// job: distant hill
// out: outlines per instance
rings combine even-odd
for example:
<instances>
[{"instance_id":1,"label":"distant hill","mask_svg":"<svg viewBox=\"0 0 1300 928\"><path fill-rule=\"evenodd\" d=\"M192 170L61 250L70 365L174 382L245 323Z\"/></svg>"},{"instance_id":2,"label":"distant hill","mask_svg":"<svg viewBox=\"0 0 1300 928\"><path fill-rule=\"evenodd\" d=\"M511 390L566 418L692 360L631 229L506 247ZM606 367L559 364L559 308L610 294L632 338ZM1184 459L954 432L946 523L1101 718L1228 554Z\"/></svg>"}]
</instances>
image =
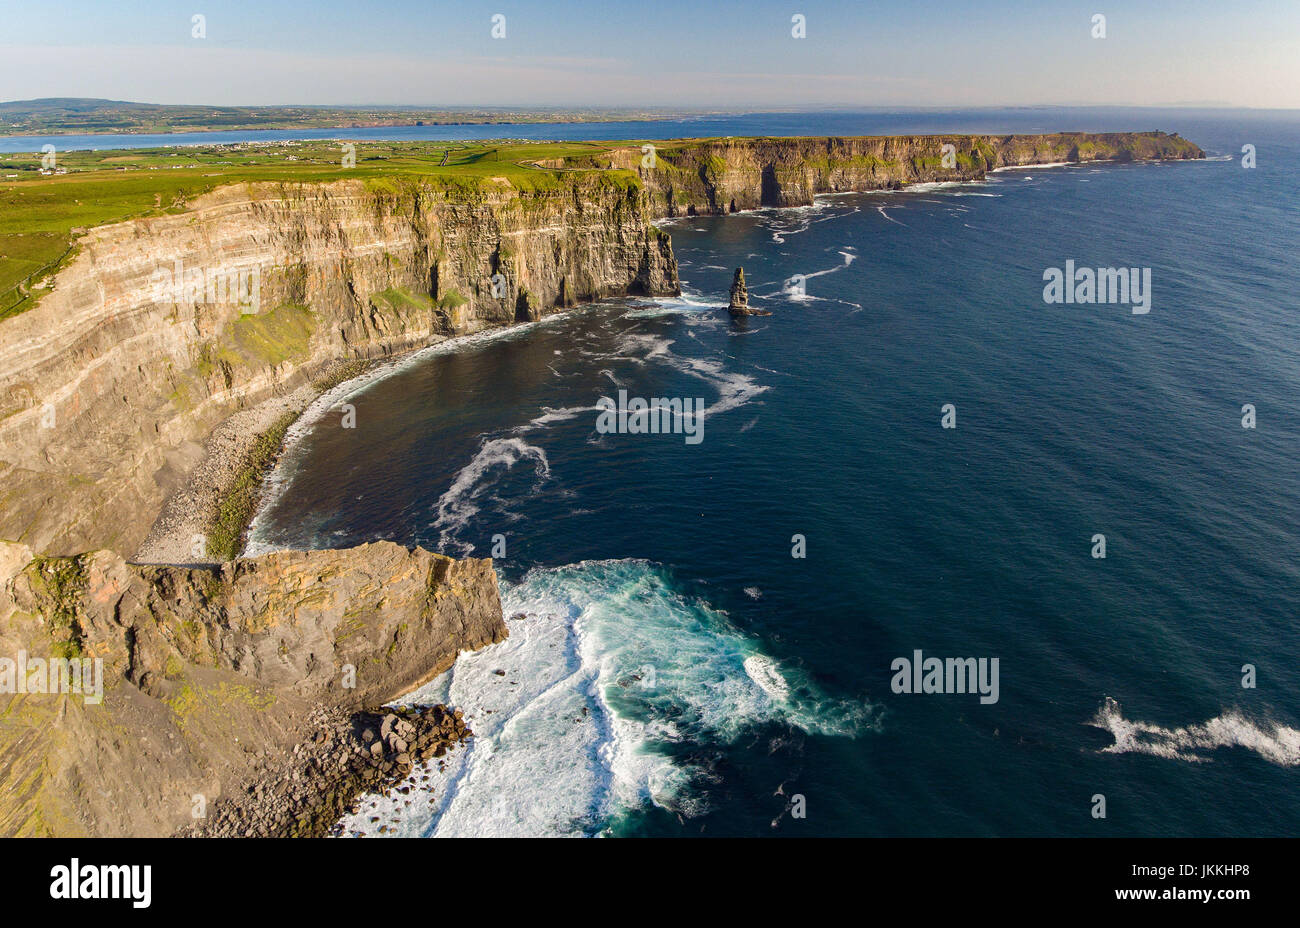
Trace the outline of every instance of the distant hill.
<instances>
[{"instance_id":1,"label":"distant hill","mask_svg":"<svg viewBox=\"0 0 1300 928\"><path fill-rule=\"evenodd\" d=\"M667 114L663 111L595 108L567 110L496 107L437 108L410 106L363 107L296 106L230 107L155 104L87 98L44 98L24 101L0 102L0 136L71 134L158 133L258 129L331 128L361 128L408 125L469 124L507 124L657 119Z\"/></svg>"}]
</instances>

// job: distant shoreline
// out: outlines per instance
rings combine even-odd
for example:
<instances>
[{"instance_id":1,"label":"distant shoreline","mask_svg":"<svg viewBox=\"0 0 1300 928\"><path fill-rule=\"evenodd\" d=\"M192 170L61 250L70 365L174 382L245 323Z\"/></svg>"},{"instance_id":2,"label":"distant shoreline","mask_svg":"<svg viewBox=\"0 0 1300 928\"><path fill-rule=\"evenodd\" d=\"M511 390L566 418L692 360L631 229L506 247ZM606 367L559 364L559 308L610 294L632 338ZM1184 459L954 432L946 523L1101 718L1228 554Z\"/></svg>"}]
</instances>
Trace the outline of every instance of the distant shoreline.
<instances>
[{"instance_id":1,"label":"distant shoreline","mask_svg":"<svg viewBox=\"0 0 1300 928\"><path fill-rule=\"evenodd\" d=\"M0 138L29 137L167 135L197 133L264 131L345 131L384 128L415 128L447 126L536 125L575 123L635 122L682 118L688 115L679 110L648 108L561 108L455 107L443 109L418 107L340 107L318 106L217 107L144 104L101 100L56 99L0 102ZM718 115L720 111L702 111L696 115Z\"/></svg>"},{"instance_id":2,"label":"distant shoreline","mask_svg":"<svg viewBox=\"0 0 1300 928\"><path fill-rule=\"evenodd\" d=\"M80 128L64 127L49 130L0 128L0 138L50 138L88 136L176 135L258 131L351 131L369 129L378 129L471 126L504 126L623 122L647 122L662 119L682 118L680 114L648 114L593 117L566 114L561 116L530 119L480 119L354 122L347 124L278 123L272 124L239 124L227 126L183 127Z\"/></svg>"}]
</instances>

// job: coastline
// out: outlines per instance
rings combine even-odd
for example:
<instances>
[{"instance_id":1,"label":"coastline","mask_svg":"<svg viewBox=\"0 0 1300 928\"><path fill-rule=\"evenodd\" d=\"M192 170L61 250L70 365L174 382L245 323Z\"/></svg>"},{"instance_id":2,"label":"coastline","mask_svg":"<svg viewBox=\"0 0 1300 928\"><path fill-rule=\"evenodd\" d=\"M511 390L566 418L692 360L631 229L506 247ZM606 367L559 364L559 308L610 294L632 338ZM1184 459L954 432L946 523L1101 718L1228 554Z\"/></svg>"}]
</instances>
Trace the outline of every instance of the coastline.
<instances>
[{"instance_id":1,"label":"coastline","mask_svg":"<svg viewBox=\"0 0 1300 928\"><path fill-rule=\"evenodd\" d=\"M251 548L252 534L270 498L274 475L280 463L315 422L337 404L433 352L456 351L484 340L518 333L560 318L597 303L593 301L531 321L499 325L417 346L381 358L359 359L331 359L323 363L321 374L289 393L271 396L222 420L206 438L203 456L186 482L167 499L146 540L129 560L139 564L200 565L270 553L271 549ZM195 538L207 535L239 478L248 473L249 459L260 440L279 433L276 449L266 460L254 463L253 474L257 487L238 533L237 546L229 555L196 554Z\"/></svg>"},{"instance_id":2,"label":"coastline","mask_svg":"<svg viewBox=\"0 0 1300 928\"><path fill-rule=\"evenodd\" d=\"M277 424L291 414L293 420L281 425L281 432L293 426L318 398L337 385L359 376L356 366L371 363L336 359L326 363L322 375L287 394L275 395L231 415L216 426L206 439L203 457L195 467L187 481L166 501L147 538L130 561L141 564L194 565L218 563L229 558L209 555L207 544L197 542L208 535L235 483L243 473L259 440L276 430ZM284 450L282 441L278 450L257 469L254 479L261 484ZM241 556L243 547L241 542L232 556ZM251 516L239 530L242 535L248 527ZM254 494L253 505L255 510L259 494Z\"/></svg>"},{"instance_id":3,"label":"coastline","mask_svg":"<svg viewBox=\"0 0 1300 928\"><path fill-rule=\"evenodd\" d=\"M325 363L330 373L285 396L275 396L233 415L214 429L208 440L204 459L194 470L188 483L169 499L146 541L133 560L142 563L207 563L191 555L192 538L212 524L257 439L271 431L280 417L294 412L273 455L259 469L257 490L239 533L239 542L231 557L259 556L276 549L254 547L252 535L270 499L269 484L283 458L328 409L364 388L383 379L432 350L455 351L477 339L517 332L595 304L591 301L529 321L503 324L449 337L381 359L358 362L364 369L336 377L338 366L350 363L338 358ZM937 187L955 187L984 184L984 178L941 182L919 181L892 188L815 193L812 203L747 208L720 215L733 215L773 209L784 212L815 207L818 199L883 193L922 192ZM997 167L988 172L995 173L1097 164L1126 163L1114 158L1087 162L1070 161ZM651 218L653 224L674 225L696 217L667 214Z\"/></svg>"},{"instance_id":4,"label":"coastline","mask_svg":"<svg viewBox=\"0 0 1300 928\"><path fill-rule=\"evenodd\" d=\"M177 835L185 837L344 837L340 823L345 815L359 811L362 795L408 794L414 785L425 786L430 776L422 767L436 760L439 767L445 766L444 757L472 736L459 710L437 706L377 708L349 714L338 709L319 706L312 711L302 740L281 757L264 756L229 796L218 799L209 815Z\"/></svg>"},{"instance_id":5,"label":"coastline","mask_svg":"<svg viewBox=\"0 0 1300 928\"><path fill-rule=\"evenodd\" d=\"M195 428L188 447L178 446L176 472L187 462L186 475L170 487L132 560L136 564L209 566L221 562L244 561L226 566L233 574L268 569L279 562L277 557L261 558L265 552L250 547L248 541L268 503L278 465L312 425L332 407L433 351L455 351L480 339L506 336L611 298L666 295L668 283L676 284L676 265L668 236L655 225L700 215L716 215L772 209L784 211L814 208L820 198L840 194L905 191L935 183L924 170L906 174L919 179L901 182L893 176L869 180L859 172L809 180L791 166L776 195L768 197L764 172L755 172L755 165L768 155L749 150L760 146L758 142L740 149L731 175L711 174L706 192L678 198L659 178L639 196L630 187L594 185L591 194L608 200L606 213L577 228L602 231L613 244L608 246L603 277L589 280L573 276L592 266L592 254L576 251L556 260L557 277L537 282L537 265L530 259L504 265L517 275L513 312L498 312L495 303L483 297L477 314L461 310L462 303L418 299L396 300L404 292L393 288L394 279L388 272L348 278L353 287L345 296L327 289L289 289L282 295L296 305L317 305L321 314L320 336L313 342L287 343L303 361L287 368L277 354L257 359L265 363L234 371L241 377L231 390L230 370L224 369L230 396L264 397L210 425L201 433ZM280 744L259 737L241 739L261 748L260 761L233 793L222 790L223 795L237 797L238 809L222 820L230 829L267 828L256 833L318 833L319 821L293 832L295 817L280 814L295 809L314 816L312 809L300 810L301 797L270 788L279 782L299 782L319 765L311 762L318 732L297 724ZM332 187L307 204L256 200L256 206L230 199L230 216L254 213L270 227L276 217L282 226L306 214L319 219L326 231L333 229L339 202ZM332 755L334 767L322 788L306 792L329 794L329 815L350 808L357 794L389 782L360 774L366 781L354 782L343 768L352 766L342 755L357 756L355 742L347 750ZM559 210L533 219L506 234L539 236L532 252L551 255L555 244L547 237L574 233L574 217ZM181 612L193 616L200 636L221 632L223 619L207 616L204 603L183 603ZM480 258L502 260L501 244L494 253L477 241L467 246L462 277L470 281ZM662 273L648 276L623 254L622 241L632 234L631 257L649 256L662 263ZM485 209L445 231L449 237L500 218ZM211 551L206 538L224 516L229 550ZM777 154L798 166L806 162L805 144L789 145L777 144ZM434 264L437 292L456 293L442 256ZM180 408L189 397L170 376L163 386L177 390L167 401ZM228 222L231 241L243 241L249 235L244 223ZM337 721L325 742L342 745L345 723ZM382 228L373 237L385 249L384 265L394 237ZM262 579L258 594L280 590L282 577ZM382 201L395 217L407 204L402 200ZM448 324L439 330L427 322L426 309L435 323L444 312ZM427 259L421 239L412 253L418 262ZM367 206L375 199L348 190L353 199ZM495 579L483 584L483 593L500 593ZM345 708L353 713L374 703L360 701ZM629 201L635 208L632 218L619 220ZM872 166L864 160L847 162L857 171ZM338 305L348 309L341 326L335 312ZM445 643L456 644L458 636L440 631ZM36 326L39 316L23 317L23 326ZM507 245L506 258L533 253L522 248L513 254ZM979 183L978 177L941 184ZM421 644L421 659L427 656L430 639ZM370 575L364 564L356 572L363 580ZM385 679L401 686L404 682L388 672ZM101 524L131 525L128 521L101 520ZM212 205L225 207L226 201L217 195ZM574 279L585 281L575 292L570 286ZM338 644L337 629L330 629L331 640ZM667 216L653 208L668 204ZM129 376L131 365L121 364L119 369ZM471 646L480 648L491 640L484 638ZM137 292L126 287L124 302ZM327 270L327 253L317 258ZM55 295L70 298L69 287ZM397 764L396 758L386 758L379 763ZM196 415L187 421L193 426L201 421ZM75 501L70 495L64 503L71 508ZM1031 167L1047 167L1057 162L1045 162ZM118 322L125 317L112 315L109 321ZM389 690L383 697L401 698ZM1025 157L1044 156L1035 150ZM421 287L404 279L395 282ZM332 279L324 273L314 280ZM104 273L96 264L95 276ZM108 401L118 398L108 391ZM143 531L143 519L135 524ZM389 611L386 605L376 616ZM246 800L240 791L250 792Z\"/></svg>"}]
</instances>

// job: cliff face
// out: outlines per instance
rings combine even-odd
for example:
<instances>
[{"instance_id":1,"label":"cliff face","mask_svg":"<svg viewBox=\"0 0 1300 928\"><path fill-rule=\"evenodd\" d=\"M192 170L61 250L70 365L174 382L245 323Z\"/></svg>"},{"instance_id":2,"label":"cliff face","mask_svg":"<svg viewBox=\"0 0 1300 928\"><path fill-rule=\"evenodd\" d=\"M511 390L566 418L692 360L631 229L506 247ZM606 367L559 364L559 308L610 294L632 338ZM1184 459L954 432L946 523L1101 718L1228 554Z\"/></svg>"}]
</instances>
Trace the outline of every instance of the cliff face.
<instances>
[{"instance_id":1,"label":"cliff face","mask_svg":"<svg viewBox=\"0 0 1300 928\"><path fill-rule=\"evenodd\" d=\"M286 552L204 568L138 566L104 550L75 558L30 558L30 549L0 542L0 653L8 660L65 657L103 661L103 702L76 694L35 692L39 673L27 680L27 694L6 693L0 745L0 834L166 835L191 824L196 794L210 804L238 783L255 760L268 753L286 753L301 738L310 707L321 704L351 711L389 701L451 666L459 649L475 649L506 638L494 572L489 560L457 560L384 542L342 551Z\"/></svg>"},{"instance_id":2,"label":"cliff face","mask_svg":"<svg viewBox=\"0 0 1300 928\"><path fill-rule=\"evenodd\" d=\"M285 753L301 736L312 705L354 709L388 700L449 666L459 652L505 637L492 565L378 544L345 551L294 552L201 567L129 565L121 555L137 551L167 499L191 478L202 483L203 440L235 412L306 386L331 362L387 355L486 327L530 320L585 300L618 295L677 293L677 270L669 239L651 225L651 217L807 204L819 193L893 188L916 182L977 179L996 167L1063 161L1203 158L1199 148L1173 135L1144 133L1094 136L712 140L662 144L654 165L643 168L639 145L565 165L526 190L494 177L432 186L401 181L222 187L179 214L91 229L38 307L0 323L0 662L19 655L101 658L105 671L104 701L0 689L0 834L168 834L189 823L195 795L211 800L238 783L255 759Z\"/></svg>"},{"instance_id":3,"label":"cliff face","mask_svg":"<svg viewBox=\"0 0 1300 928\"><path fill-rule=\"evenodd\" d=\"M756 208L809 205L817 194L899 188L914 183L979 180L996 168L1059 162L1177 160L1205 157L1199 147L1177 136L1159 132L1093 134L1067 133L1027 136L907 136L831 138L741 138L657 143L653 166L645 167L641 147L622 149L594 161L639 172L657 216L670 216L724 213ZM945 143L954 146L945 166Z\"/></svg>"},{"instance_id":4,"label":"cliff face","mask_svg":"<svg viewBox=\"0 0 1300 928\"><path fill-rule=\"evenodd\" d=\"M693 140L660 143L653 166L645 167L640 145L546 167L577 169L539 176L538 187L518 190L503 178L482 178L435 186L400 180L303 185L248 185L219 188L181 214L93 228L79 242L79 252L36 308L0 323L0 536L50 554L72 554L97 548L136 552L168 497L183 485L204 453L200 441L236 410L303 385L329 360L383 356L488 326L528 320L584 300L632 293L671 294L679 289L670 239L651 225L651 217L809 204L818 193L894 188L917 182L978 179L997 167L1067 161L1203 158L1200 148L1178 136L1154 133ZM246 305L255 269L258 306Z\"/></svg>"},{"instance_id":5,"label":"cliff face","mask_svg":"<svg viewBox=\"0 0 1300 928\"><path fill-rule=\"evenodd\" d=\"M584 300L629 293L672 294L679 288L669 240L653 227L637 184L608 175L572 174L548 187L524 191L494 179L443 187L347 182L309 186L240 186L218 189L182 214L95 228L82 237L78 254L37 308L0 324L0 534L45 553L70 554L103 547L131 554L138 548L167 497L201 457L200 440L238 408L303 384L328 359L377 357L489 326L528 320Z\"/></svg>"}]
</instances>

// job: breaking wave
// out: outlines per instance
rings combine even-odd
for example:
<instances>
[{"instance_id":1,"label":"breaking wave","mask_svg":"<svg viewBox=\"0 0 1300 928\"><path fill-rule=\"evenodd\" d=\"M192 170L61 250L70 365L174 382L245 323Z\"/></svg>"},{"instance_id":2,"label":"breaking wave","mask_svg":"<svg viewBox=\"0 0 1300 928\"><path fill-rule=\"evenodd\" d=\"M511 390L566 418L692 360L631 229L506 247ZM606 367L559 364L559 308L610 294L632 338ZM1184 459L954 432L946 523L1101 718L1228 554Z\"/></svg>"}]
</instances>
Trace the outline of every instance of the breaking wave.
<instances>
[{"instance_id":1,"label":"breaking wave","mask_svg":"<svg viewBox=\"0 0 1300 928\"><path fill-rule=\"evenodd\" d=\"M761 644L735 627L724 613L678 589L665 569L642 560L609 560L532 570L517 584L502 583L502 600L511 635L504 642L459 658L454 668L407 699L417 703L445 702L462 709L475 737L445 759L445 770L431 766L413 773L411 793L367 798L361 811L343 821L345 833L418 835L591 835L617 833L624 817L653 806L687 819L707 812L714 774L692 745L730 743L761 725L781 725L807 733L854 737L877 727L877 710L864 700L834 699L818 691L801 672L762 652Z\"/></svg>"}]
</instances>

